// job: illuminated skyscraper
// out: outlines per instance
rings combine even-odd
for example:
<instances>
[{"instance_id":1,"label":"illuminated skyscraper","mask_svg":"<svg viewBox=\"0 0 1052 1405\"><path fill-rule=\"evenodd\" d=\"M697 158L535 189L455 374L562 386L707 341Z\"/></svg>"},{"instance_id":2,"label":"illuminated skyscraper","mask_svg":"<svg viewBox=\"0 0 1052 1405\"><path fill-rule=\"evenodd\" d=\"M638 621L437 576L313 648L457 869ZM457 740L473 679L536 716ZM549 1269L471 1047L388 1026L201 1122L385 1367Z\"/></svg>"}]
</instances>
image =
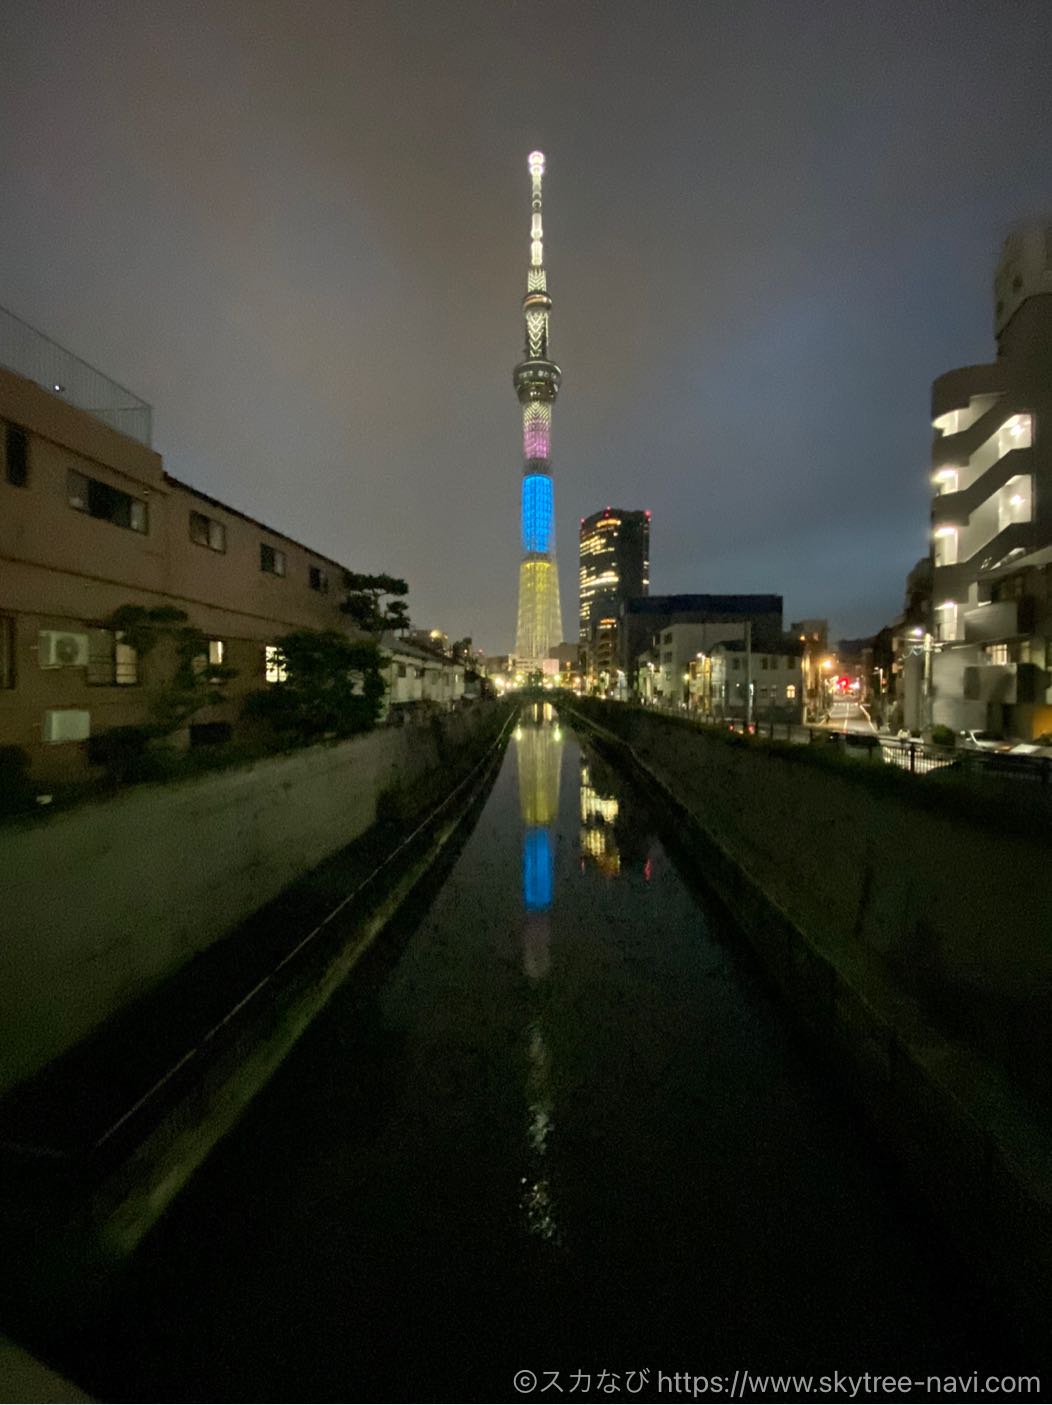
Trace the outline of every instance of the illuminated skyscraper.
<instances>
[{"instance_id":1,"label":"illuminated skyscraper","mask_svg":"<svg viewBox=\"0 0 1052 1405\"><path fill-rule=\"evenodd\" d=\"M579 615L580 641L586 647L588 675L593 682L606 673L608 683L615 683L618 666L618 632L621 607L625 600L649 595L650 512L607 507L602 511L581 520L579 535Z\"/></svg>"},{"instance_id":2,"label":"illuminated skyscraper","mask_svg":"<svg viewBox=\"0 0 1052 1405\"><path fill-rule=\"evenodd\" d=\"M526 672L540 668L550 651L562 638L557 568L555 558L554 504L551 468L551 432L552 408L560 388L561 370L549 357L548 340L551 300L548 296L543 256L542 181L545 163L543 152L532 152L528 159L531 182L531 253L524 299L525 343L524 359L514 368L513 380L522 410L524 459L521 507L521 560L515 653L518 668Z\"/></svg>"}]
</instances>

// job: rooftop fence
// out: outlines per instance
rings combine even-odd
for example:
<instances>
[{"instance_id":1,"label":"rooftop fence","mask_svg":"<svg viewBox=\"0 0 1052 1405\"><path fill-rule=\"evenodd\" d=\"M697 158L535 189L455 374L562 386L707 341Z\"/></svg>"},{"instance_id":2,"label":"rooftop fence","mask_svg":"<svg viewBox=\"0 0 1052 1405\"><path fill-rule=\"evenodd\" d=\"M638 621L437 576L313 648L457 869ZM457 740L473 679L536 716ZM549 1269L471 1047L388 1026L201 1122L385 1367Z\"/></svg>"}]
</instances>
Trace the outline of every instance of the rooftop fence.
<instances>
[{"instance_id":1,"label":"rooftop fence","mask_svg":"<svg viewBox=\"0 0 1052 1405\"><path fill-rule=\"evenodd\" d=\"M151 406L5 309L0 308L0 365L34 382L125 435L147 446L151 444L152 420Z\"/></svg>"}]
</instances>

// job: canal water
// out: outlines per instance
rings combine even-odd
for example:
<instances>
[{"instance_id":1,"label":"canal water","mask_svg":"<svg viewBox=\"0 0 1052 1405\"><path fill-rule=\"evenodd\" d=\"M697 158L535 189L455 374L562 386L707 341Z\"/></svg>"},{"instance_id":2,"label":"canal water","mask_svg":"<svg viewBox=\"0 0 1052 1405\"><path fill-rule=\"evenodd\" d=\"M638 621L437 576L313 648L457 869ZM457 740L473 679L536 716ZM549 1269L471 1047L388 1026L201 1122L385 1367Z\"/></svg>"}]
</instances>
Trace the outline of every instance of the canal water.
<instances>
[{"instance_id":1,"label":"canal water","mask_svg":"<svg viewBox=\"0 0 1052 1405\"><path fill-rule=\"evenodd\" d=\"M878 1146L824 1082L820 1065L797 1043L732 925L680 876L646 802L542 704L524 710L486 803L440 886L379 943L303 1039L274 1080L146 1240L106 1304L85 1312L67 1364L97 1397L112 1400L510 1400L516 1371L536 1373L536 1397L627 1398L628 1372L650 1372L641 1398L656 1398L657 1372L712 1376L736 1371L963 1373L1002 1362L989 1322L931 1224L900 1199ZM597 1384L600 1371L618 1373L618 1395Z\"/></svg>"}]
</instances>

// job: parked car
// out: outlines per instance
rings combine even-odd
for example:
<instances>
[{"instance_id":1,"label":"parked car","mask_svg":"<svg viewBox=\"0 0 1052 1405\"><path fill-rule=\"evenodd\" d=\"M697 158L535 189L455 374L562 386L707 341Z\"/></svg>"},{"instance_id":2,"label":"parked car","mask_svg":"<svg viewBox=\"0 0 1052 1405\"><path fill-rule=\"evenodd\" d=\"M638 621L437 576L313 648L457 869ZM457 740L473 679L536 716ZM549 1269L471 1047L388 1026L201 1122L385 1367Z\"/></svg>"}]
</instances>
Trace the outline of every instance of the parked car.
<instances>
[{"instance_id":1,"label":"parked car","mask_svg":"<svg viewBox=\"0 0 1052 1405\"><path fill-rule=\"evenodd\" d=\"M966 729L958 734L958 746L965 749L999 752L1010 751L1010 745L1001 734L986 730Z\"/></svg>"}]
</instances>

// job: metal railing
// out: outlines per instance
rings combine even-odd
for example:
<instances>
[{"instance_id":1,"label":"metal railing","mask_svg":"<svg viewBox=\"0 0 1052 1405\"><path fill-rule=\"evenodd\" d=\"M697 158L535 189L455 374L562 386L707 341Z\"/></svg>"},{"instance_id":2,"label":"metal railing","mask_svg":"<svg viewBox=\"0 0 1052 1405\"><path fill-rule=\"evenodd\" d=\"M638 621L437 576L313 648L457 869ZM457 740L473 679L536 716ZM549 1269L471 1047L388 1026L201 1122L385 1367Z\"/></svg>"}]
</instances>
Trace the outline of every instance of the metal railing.
<instances>
[{"instance_id":1,"label":"metal railing","mask_svg":"<svg viewBox=\"0 0 1052 1405\"><path fill-rule=\"evenodd\" d=\"M749 734L766 740L834 747L843 754L857 759L864 764L881 763L895 765L913 775L926 775L952 768L963 779L1012 785L1019 782L1043 788L1052 802L1052 757L1040 757L969 748L940 747L915 739L900 738L881 733L844 731L832 727L760 720L747 725L742 719L700 715L674 706L648 704L647 708L705 728L719 727L740 735Z\"/></svg>"},{"instance_id":2,"label":"metal railing","mask_svg":"<svg viewBox=\"0 0 1052 1405\"><path fill-rule=\"evenodd\" d=\"M150 405L7 310L0 307L0 365L34 382L125 435L147 446L151 445L152 425L152 410Z\"/></svg>"}]
</instances>

